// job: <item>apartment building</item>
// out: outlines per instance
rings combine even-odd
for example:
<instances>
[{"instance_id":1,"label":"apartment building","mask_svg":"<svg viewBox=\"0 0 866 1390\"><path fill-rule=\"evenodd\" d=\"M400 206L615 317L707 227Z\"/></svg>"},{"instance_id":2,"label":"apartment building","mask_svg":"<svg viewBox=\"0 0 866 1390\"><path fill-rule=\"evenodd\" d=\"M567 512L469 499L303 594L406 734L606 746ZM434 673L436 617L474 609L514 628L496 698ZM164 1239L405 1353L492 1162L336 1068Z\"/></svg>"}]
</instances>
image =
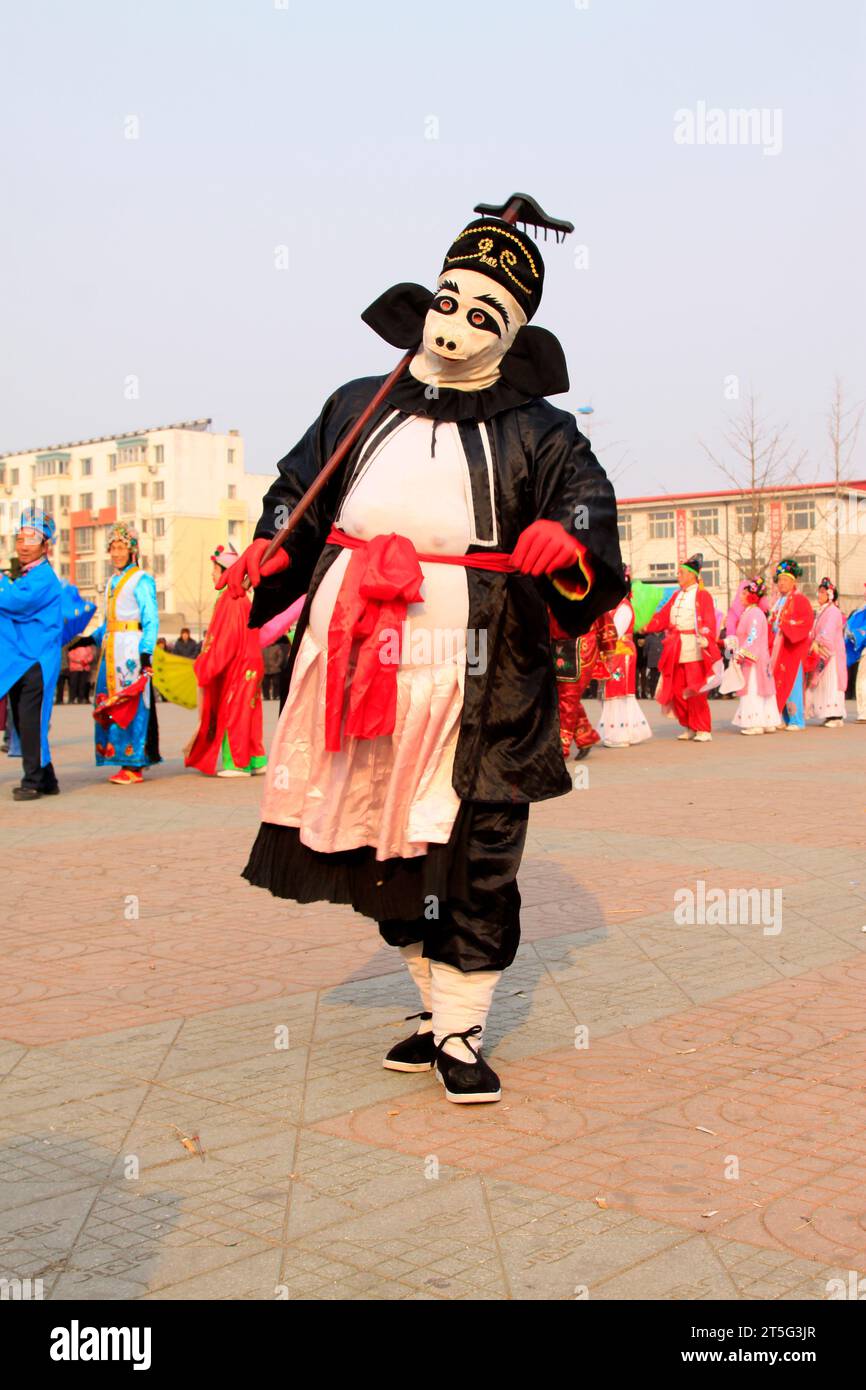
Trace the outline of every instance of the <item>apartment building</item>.
<instances>
[{"instance_id":1,"label":"apartment building","mask_svg":"<svg viewBox=\"0 0 866 1390\"><path fill-rule=\"evenodd\" d=\"M757 572L770 577L772 568L782 556L795 555L804 570L803 587L812 595L822 575L829 575L838 585L843 610L862 604L866 579L866 480L843 484L817 483L751 490L723 490L618 499L620 537L623 554L636 578L666 582L675 579L678 564L696 550L704 553L703 579L720 604L731 601L741 579Z\"/></svg>"},{"instance_id":2,"label":"apartment building","mask_svg":"<svg viewBox=\"0 0 866 1390\"><path fill-rule=\"evenodd\" d=\"M185 624L198 633L207 622L214 601L209 556L216 545L229 539L241 550L252 535L268 479L244 472L244 446L239 432L211 433L211 419L198 419L122 435L113 435L0 455L0 568L8 568L14 553L14 529L22 507L35 504L54 515L59 535L52 559L59 574L75 583L84 595L98 603L111 568L106 551L106 529L116 520L133 521L140 533L142 565L154 575L164 632L171 637Z\"/></svg>"}]
</instances>

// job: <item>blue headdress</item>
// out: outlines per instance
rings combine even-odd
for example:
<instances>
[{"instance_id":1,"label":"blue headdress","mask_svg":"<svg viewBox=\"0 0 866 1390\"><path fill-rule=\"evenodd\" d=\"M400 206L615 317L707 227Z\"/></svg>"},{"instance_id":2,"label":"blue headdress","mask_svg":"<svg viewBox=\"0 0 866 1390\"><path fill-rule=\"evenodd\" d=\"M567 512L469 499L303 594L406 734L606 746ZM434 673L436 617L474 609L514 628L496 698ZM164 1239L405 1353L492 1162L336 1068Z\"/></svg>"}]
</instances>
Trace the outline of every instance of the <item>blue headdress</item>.
<instances>
[{"instance_id":1,"label":"blue headdress","mask_svg":"<svg viewBox=\"0 0 866 1390\"><path fill-rule=\"evenodd\" d=\"M53 518L38 508L27 508L22 510L16 530L33 529L41 533L49 543L54 543L56 536L56 525Z\"/></svg>"}]
</instances>

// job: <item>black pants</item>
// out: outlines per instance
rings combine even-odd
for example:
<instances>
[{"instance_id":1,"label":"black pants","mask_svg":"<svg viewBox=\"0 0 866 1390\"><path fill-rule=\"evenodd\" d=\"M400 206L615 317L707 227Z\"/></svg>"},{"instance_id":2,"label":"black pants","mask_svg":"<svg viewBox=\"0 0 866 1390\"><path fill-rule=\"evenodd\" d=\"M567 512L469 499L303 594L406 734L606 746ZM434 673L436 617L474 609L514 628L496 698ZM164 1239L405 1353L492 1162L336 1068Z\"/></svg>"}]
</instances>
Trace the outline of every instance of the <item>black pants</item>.
<instances>
[{"instance_id":1,"label":"black pants","mask_svg":"<svg viewBox=\"0 0 866 1390\"><path fill-rule=\"evenodd\" d=\"M69 677L70 703L87 703L89 698L90 670L72 670Z\"/></svg>"},{"instance_id":2,"label":"black pants","mask_svg":"<svg viewBox=\"0 0 866 1390\"><path fill-rule=\"evenodd\" d=\"M9 694L13 720L19 735L22 753L23 774L21 785L42 792L49 791L59 785L51 762L43 767L41 761L41 718L43 698L43 681L41 667L35 662L11 688Z\"/></svg>"},{"instance_id":3,"label":"black pants","mask_svg":"<svg viewBox=\"0 0 866 1390\"><path fill-rule=\"evenodd\" d=\"M528 824L528 805L509 806L475 803L471 808L471 814L462 831L461 869L450 883L447 900L431 903L424 917L410 921L392 919L378 922L381 936L390 945L398 947L421 941L425 956L465 972L506 969L513 961L520 941L520 897L517 880Z\"/></svg>"},{"instance_id":4,"label":"black pants","mask_svg":"<svg viewBox=\"0 0 866 1390\"><path fill-rule=\"evenodd\" d=\"M274 673L266 673L263 678L262 687L262 698L266 700L273 700L279 698L280 690L280 672Z\"/></svg>"}]
</instances>

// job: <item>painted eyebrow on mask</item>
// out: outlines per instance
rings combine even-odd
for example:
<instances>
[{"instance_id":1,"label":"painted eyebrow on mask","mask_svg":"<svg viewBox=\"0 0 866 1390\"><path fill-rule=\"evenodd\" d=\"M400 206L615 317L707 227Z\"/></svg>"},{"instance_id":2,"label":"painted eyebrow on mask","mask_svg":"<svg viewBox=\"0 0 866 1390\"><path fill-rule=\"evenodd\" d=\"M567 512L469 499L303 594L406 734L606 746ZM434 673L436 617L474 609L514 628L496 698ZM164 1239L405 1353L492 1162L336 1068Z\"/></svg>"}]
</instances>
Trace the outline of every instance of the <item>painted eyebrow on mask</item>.
<instances>
[{"instance_id":1,"label":"painted eyebrow on mask","mask_svg":"<svg viewBox=\"0 0 866 1390\"><path fill-rule=\"evenodd\" d=\"M438 288L437 293L440 293L444 290L450 290L451 292L459 295L460 291L459 287L455 282L448 280L443 280Z\"/></svg>"},{"instance_id":2,"label":"painted eyebrow on mask","mask_svg":"<svg viewBox=\"0 0 866 1390\"><path fill-rule=\"evenodd\" d=\"M509 325L509 316L503 305L491 295L487 294L483 294L475 297L478 301L483 302L493 307L499 312L503 319L506 329Z\"/></svg>"}]
</instances>

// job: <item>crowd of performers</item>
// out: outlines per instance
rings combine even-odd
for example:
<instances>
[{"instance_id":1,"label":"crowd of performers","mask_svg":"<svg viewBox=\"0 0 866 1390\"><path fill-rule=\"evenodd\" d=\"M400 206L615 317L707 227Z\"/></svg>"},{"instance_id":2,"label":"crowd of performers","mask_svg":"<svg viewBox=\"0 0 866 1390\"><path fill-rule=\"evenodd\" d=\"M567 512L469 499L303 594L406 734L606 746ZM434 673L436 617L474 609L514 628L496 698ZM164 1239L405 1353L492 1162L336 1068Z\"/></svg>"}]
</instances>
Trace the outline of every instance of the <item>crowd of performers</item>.
<instances>
[{"instance_id":1,"label":"crowd of performers","mask_svg":"<svg viewBox=\"0 0 866 1390\"><path fill-rule=\"evenodd\" d=\"M212 556L216 603L202 650L193 663L160 651L154 581L140 566L138 538L131 525L115 525L107 543L113 568L101 624L89 638L99 650L94 720L96 765L112 769L111 784L132 788L160 758L154 678L170 697L198 712L198 728L184 753L187 766L214 777L263 775L262 821L243 876L281 900L343 903L376 922L382 939L402 956L421 1005L414 1032L390 1048L382 1064L393 1071L433 1073L452 1103L498 1101L502 1087L481 1046L496 987L516 955L520 934L519 871L531 804L572 790L566 761L574 744L580 758L600 739L609 748L631 747L651 737L636 695L636 631L664 634L656 699L695 743L712 738L708 694L725 675L718 619L696 554L680 565L677 590L660 606L627 578L621 562L614 492L573 417L544 398L569 386L563 353L553 335L530 324L542 297L544 265L536 243L514 226L490 214L463 228L448 249L434 289L398 284L364 312L364 321L394 347L417 348L403 377L355 380L335 390L298 444L280 462L252 542L241 555L220 546ZM740 694L734 724L745 734L801 726L811 716L831 727L844 717L845 627L830 580L821 581L818 616L799 590L797 561L785 560L776 569L777 598L769 612L762 579L743 584L726 630L730 686ZM61 643L69 639L60 584L48 561L54 523L28 514L16 536L21 578L0 584L0 696L7 694L21 743L24 776L12 795L26 801L58 791L47 738ZM295 624L286 694L268 759L262 741L262 648ZM580 699L591 679L604 686L599 734L590 725ZM335 449L356 428L332 478L312 499L305 495ZM270 553L281 519L298 510L293 531ZM383 644L397 635L392 657L383 660Z\"/></svg>"},{"instance_id":2,"label":"crowd of performers","mask_svg":"<svg viewBox=\"0 0 866 1390\"><path fill-rule=\"evenodd\" d=\"M81 635L96 610L73 586L58 579L48 559L56 533L53 519L37 509L22 512L15 538L21 576L15 581L0 575L0 700L11 751L22 757L22 781L11 793L20 802L60 792L50 753L49 730L63 646L92 647L97 652L94 711L94 757L97 768L110 768L109 783L125 787L143 783L145 770L161 761L154 681L155 666L162 696L199 711L198 727L185 751L185 763L207 775L236 777L263 773L267 760L263 740L261 692L264 669L260 632L249 627L249 595L218 592L204 644L195 660L165 652L158 644L159 615L154 580L139 564L139 537L131 523L117 523L108 531L107 550L113 569L106 585L102 621L88 635ZM211 558L214 583L238 557L234 548L219 545ZM278 615L269 628L270 640L288 630L292 613Z\"/></svg>"},{"instance_id":3,"label":"crowd of performers","mask_svg":"<svg viewBox=\"0 0 866 1390\"><path fill-rule=\"evenodd\" d=\"M639 628L639 632L664 634L654 695L665 715L682 725L681 741L712 741L711 693L739 697L730 725L745 736L803 729L808 718L827 728L841 727L846 717L845 701L850 666L858 665L856 681L857 722L866 722L866 603L846 619L839 608L837 587L825 576L817 586L817 610L799 588L802 571L795 558L782 559L774 571L776 596L771 606L762 576L743 581L723 622L700 578L703 557L697 553L679 566L677 590ZM551 646L559 690L562 747L565 758L576 743L578 759L585 756L596 742L615 749L649 740L652 733L636 698L637 647L635 607L647 600L649 585L635 585L614 611L598 619L585 637L570 640L551 621ZM603 703L597 732L590 723L581 698L595 680Z\"/></svg>"}]
</instances>

